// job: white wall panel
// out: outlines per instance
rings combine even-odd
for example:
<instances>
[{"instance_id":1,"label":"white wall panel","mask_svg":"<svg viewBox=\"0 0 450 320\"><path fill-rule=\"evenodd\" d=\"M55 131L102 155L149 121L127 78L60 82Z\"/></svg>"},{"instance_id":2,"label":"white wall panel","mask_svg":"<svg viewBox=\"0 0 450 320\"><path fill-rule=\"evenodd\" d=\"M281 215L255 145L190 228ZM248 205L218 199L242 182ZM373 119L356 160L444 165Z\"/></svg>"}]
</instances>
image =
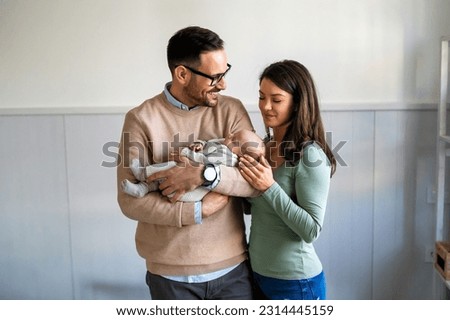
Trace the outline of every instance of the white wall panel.
<instances>
[{"instance_id":1,"label":"white wall panel","mask_svg":"<svg viewBox=\"0 0 450 320\"><path fill-rule=\"evenodd\" d=\"M414 186L415 194L412 189L410 195L412 197L411 202L414 202L413 220L411 224L413 237L410 245L412 249L413 262L406 271L408 275L407 286L408 297L413 296L414 299L429 299L433 297L432 292L428 284L432 283L435 273L432 263L425 263L426 256L435 245L434 231L435 217L435 201L429 196L435 185L436 141L436 136L429 133L434 133L436 127L437 121L435 112L421 112L411 114L411 120L408 124L407 129L408 134L412 137L411 146L414 150L414 154L411 158L414 162L409 183Z\"/></svg>"},{"instance_id":2,"label":"white wall panel","mask_svg":"<svg viewBox=\"0 0 450 320\"><path fill-rule=\"evenodd\" d=\"M429 231L433 229L432 206L426 206L424 194L417 194L418 190L425 193L434 174L434 162L429 156L435 152L432 142L435 133L434 124L435 112L379 112L376 116L375 150L374 227L374 265L373 276L374 286L373 299L417 299L430 297L430 273L432 269L431 263L427 265L424 260L425 254L424 245L432 245ZM422 234L414 233L418 222L423 229ZM428 271L424 273L418 273L417 270ZM429 165L425 166L423 161L427 161ZM427 214L430 219L423 219Z\"/></svg>"},{"instance_id":3,"label":"white wall panel","mask_svg":"<svg viewBox=\"0 0 450 320\"><path fill-rule=\"evenodd\" d=\"M373 185L373 150L372 146L374 127L374 112L323 112L323 118L326 131L331 133L332 141L328 141L337 155L338 164L336 172L331 181L329 198L323 232L316 243L317 252L322 260L328 283L328 298L333 299L371 299L372 243Z\"/></svg>"},{"instance_id":4,"label":"white wall panel","mask_svg":"<svg viewBox=\"0 0 450 320\"><path fill-rule=\"evenodd\" d=\"M376 152L375 157L375 186L374 195L375 199L374 216L374 268L373 272L374 286L374 299L392 299L397 295L402 294L401 290L404 284L403 269L410 261L406 260L408 256L407 251L410 247L406 245L405 241L407 222L403 198L403 181L405 176L404 163L405 141L404 137L405 119L399 115L399 112L394 111L390 112L381 112L377 114L376 119L377 126L375 141ZM399 289L394 291L393 288Z\"/></svg>"},{"instance_id":5,"label":"white wall panel","mask_svg":"<svg viewBox=\"0 0 450 320\"><path fill-rule=\"evenodd\" d=\"M2 183L0 185L0 299L72 299L72 272L70 242L70 228L67 201L67 189L63 118L59 116L25 117L0 117L0 175Z\"/></svg>"},{"instance_id":6,"label":"white wall panel","mask_svg":"<svg viewBox=\"0 0 450 320\"><path fill-rule=\"evenodd\" d=\"M125 217L119 209L116 198L116 168L102 166L103 162L112 163L112 158L103 152L105 144L119 142L123 121L123 116L117 115L83 115L77 116L66 116L69 193L72 240L73 248L73 274L76 299L149 299L148 289L145 283L145 261L137 255L134 242L135 222ZM118 148L110 147L108 152L116 152Z\"/></svg>"}]
</instances>

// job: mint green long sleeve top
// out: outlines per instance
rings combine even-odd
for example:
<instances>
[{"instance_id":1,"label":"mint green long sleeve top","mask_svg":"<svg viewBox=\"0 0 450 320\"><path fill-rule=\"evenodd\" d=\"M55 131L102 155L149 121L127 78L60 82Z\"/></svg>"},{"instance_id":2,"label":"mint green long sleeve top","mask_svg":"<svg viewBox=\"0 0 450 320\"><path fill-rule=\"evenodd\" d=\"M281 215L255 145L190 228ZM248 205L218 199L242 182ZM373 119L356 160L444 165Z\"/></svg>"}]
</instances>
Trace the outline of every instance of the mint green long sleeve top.
<instances>
[{"instance_id":1,"label":"mint green long sleeve top","mask_svg":"<svg viewBox=\"0 0 450 320\"><path fill-rule=\"evenodd\" d=\"M303 158L295 165L284 164L273 171L275 183L261 195L255 198L250 198L252 219L250 232L249 247L250 260L253 271L265 276L279 279L294 280L310 278L319 274L322 270L322 265L315 251L313 243L318 237L321 231L324 219L329 189L331 168L328 160L322 149L316 144L311 144L305 148Z\"/></svg>"}]
</instances>

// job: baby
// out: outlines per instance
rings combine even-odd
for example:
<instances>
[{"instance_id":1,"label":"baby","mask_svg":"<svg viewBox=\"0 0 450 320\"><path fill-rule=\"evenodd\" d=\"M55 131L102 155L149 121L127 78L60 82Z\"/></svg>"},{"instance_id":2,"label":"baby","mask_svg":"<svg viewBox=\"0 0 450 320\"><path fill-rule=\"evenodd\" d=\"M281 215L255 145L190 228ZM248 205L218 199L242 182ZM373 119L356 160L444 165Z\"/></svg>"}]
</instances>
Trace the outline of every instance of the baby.
<instances>
[{"instance_id":1,"label":"baby","mask_svg":"<svg viewBox=\"0 0 450 320\"><path fill-rule=\"evenodd\" d=\"M236 166L239 157L245 154L247 154L258 160L261 155L264 155L265 147L261 138L255 133L249 130L240 130L224 138L214 139L207 141L196 141L188 147L183 148L180 152L180 155L184 156L195 162L205 164L210 163L218 165L222 164L228 166ZM159 189L159 183L155 181L151 183L146 183L146 178L152 174L159 171L175 167L177 162L173 161L141 167L138 159L133 159L130 165L133 174L138 181L137 183L133 183L128 180L123 180L121 184L122 191L130 195L139 198L144 196L148 193ZM211 190L206 187L199 187L194 190L186 193L180 199L180 201L189 202L199 201Z\"/></svg>"}]
</instances>

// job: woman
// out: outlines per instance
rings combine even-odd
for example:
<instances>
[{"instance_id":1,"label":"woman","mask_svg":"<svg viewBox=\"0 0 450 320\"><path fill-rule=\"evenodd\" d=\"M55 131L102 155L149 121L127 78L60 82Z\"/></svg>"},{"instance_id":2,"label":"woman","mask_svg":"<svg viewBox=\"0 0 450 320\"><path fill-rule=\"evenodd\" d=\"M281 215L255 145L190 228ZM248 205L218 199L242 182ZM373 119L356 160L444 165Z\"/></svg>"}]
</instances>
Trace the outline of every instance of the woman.
<instances>
[{"instance_id":1,"label":"woman","mask_svg":"<svg viewBox=\"0 0 450 320\"><path fill-rule=\"evenodd\" d=\"M240 167L243 177L255 188L263 193L258 197L249 199L251 205L252 219L249 247L250 258L257 290L264 295L260 298L277 299L326 299L326 285L321 263L312 244L318 237L322 228L327 201L330 179L335 172L336 164L335 158L325 140L325 134L320 114L318 100L313 80L308 70L300 63L289 59L271 64L265 69L260 77L259 106L268 134L266 138L266 156L257 161L247 156L240 157Z\"/></svg>"}]
</instances>

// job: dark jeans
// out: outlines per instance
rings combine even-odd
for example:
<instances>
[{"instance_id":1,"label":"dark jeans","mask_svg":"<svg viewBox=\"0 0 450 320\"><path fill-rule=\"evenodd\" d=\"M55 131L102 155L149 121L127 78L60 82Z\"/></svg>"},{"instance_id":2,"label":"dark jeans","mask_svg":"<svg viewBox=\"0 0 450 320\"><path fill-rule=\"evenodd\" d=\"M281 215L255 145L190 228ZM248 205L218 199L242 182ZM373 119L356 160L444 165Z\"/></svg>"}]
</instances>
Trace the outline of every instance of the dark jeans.
<instances>
[{"instance_id":1,"label":"dark jeans","mask_svg":"<svg viewBox=\"0 0 450 320\"><path fill-rule=\"evenodd\" d=\"M245 261L225 275L217 279L211 281L199 283L188 283L173 281L147 271L146 278L147 285L149 286L151 297L155 300L252 300L252 292L251 275L248 262Z\"/></svg>"}]
</instances>

